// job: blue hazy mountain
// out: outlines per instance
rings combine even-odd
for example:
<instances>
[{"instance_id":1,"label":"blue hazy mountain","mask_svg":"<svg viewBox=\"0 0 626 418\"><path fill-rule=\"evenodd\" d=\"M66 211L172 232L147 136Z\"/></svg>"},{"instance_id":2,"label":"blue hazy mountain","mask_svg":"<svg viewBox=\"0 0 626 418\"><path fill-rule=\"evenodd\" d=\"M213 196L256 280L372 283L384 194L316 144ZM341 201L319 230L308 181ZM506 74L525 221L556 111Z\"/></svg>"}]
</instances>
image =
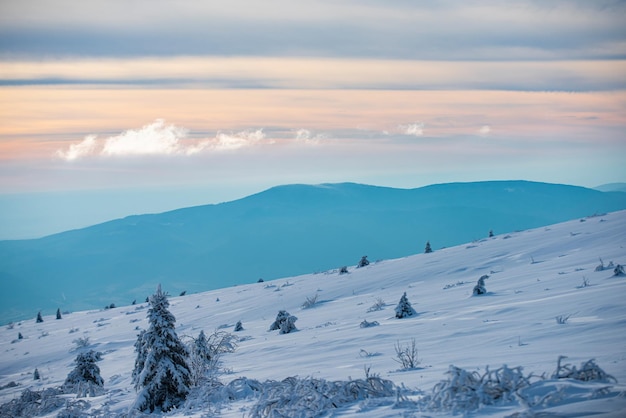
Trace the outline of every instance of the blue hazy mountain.
<instances>
[{"instance_id":1,"label":"blue hazy mountain","mask_svg":"<svg viewBox=\"0 0 626 418\"><path fill-rule=\"evenodd\" d=\"M610 183L608 184L604 184L593 188L596 190L606 192L626 192L626 183Z\"/></svg>"},{"instance_id":2,"label":"blue hazy mountain","mask_svg":"<svg viewBox=\"0 0 626 418\"><path fill-rule=\"evenodd\" d=\"M159 214L138 215L32 240L0 241L0 322L35 316L40 309L49 314L59 307L63 310L101 308L108 304L127 305L134 300L143 301L159 282L174 292L194 292L269 279L332 269L355 264L366 254L371 261L399 257L422 252L428 240L434 250L483 238L492 230L497 234L543 226L577 218L626 208L626 193L604 192L580 187L520 181L494 181L488 182L442 184L413 189L397 189L349 183L336 184L279 186L232 202L186 208Z\"/></svg>"}]
</instances>

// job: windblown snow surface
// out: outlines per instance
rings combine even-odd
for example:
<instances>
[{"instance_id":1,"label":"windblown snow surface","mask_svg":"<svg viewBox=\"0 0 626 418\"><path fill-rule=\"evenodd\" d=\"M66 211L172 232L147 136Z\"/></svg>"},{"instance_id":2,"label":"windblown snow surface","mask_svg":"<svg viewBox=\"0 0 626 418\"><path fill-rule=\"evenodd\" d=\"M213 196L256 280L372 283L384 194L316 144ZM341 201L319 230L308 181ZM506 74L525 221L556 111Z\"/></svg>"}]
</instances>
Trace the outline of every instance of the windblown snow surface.
<instances>
[{"instance_id":1,"label":"windblown snow surface","mask_svg":"<svg viewBox=\"0 0 626 418\"><path fill-rule=\"evenodd\" d=\"M170 309L177 319L177 333L187 343L202 330L208 335L219 329L230 332L238 320L243 324L236 351L222 355L220 382L226 384L238 378L280 381L291 376L332 381L365 378L365 370L396 383L403 395L361 400L327 410L322 416L345 417L439 417L457 415L475 416L626 417L626 277L613 276L613 269L596 270L601 258L605 264L626 264L626 210L526 231L499 235L463 245L397 259L375 261L375 254L369 254L371 264L363 268L348 267L347 275L336 270L170 298ZM103 396L83 398L83 416L125 416L137 395L130 380L135 358L133 346L139 330L147 328L147 305L143 303L106 310L66 313L61 320L46 315L42 324L29 319L0 329L0 404L19 397L24 389L38 390L61 385L73 367L77 337L88 337L92 348L104 354L99 364L107 393ZM545 376L525 392L527 403L513 397L473 410L431 410L424 401L439 381L446 380L450 365L481 374L507 365L510 369L522 365L524 373ZM213 416L236 417L249 416L259 395L251 390L231 399L212 400L190 399L184 410L171 411L167 416ZM618 382L589 382L552 378L559 356L568 356L561 361L577 367L591 359ZM405 371L397 361L395 346L407 346L415 338L420 365ZM297 316L297 332L286 334L268 330L280 309ZM396 320L394 308L405 291L418 316ZM487 294L472 297L472 289L482 275L490 275L485 282ZM317 296L314 306L304 309L302 303ZM361 321L376 322L380 325L361 329ZM35 367L41 374L42 380L32 380ZM379 310L370 309L381 300L386 304ZM46 416L57 416L58 410ZM74 395L65 395L70 402Z\"/></svg>"}]
</instances>

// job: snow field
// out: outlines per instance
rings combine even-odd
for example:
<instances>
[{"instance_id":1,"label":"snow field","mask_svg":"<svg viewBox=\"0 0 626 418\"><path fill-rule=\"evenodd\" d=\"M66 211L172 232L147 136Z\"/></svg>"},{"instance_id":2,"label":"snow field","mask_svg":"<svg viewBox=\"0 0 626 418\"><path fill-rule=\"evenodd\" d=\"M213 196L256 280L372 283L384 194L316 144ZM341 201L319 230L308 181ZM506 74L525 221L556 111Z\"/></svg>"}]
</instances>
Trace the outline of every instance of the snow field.
<instances>
[{"instance_id":1,"label":"snow field","mask_svg":"<svg viewBox=\"0 0 626 418\"><path fill-rule=\"evenodd\" d=\"M292 376L342 380L365 378L364 368L398 384L428 393L452 364L470 371L503 366L523 366L524 372L549 375L555 370L558 356L568 356L566 362L577 365L592 358L622 385L626 380L626 277L613 277L613 270L594 271L601 257L605 263L626 264L626 210L532 230L504 234L451 248L438 249L433 238L433 253L375 262L375 255L370 255L371 265L361 268L349 267L349 275L331 271L170 298L170 311L177 317L177 335L187 342L204 330L207 335L218 329L231 332L239 319L244 326L236 352L222 356L222 367L228 372L220 377L225 384L238 377L279 380ZM115 308L64 314L61 320L45 314L43 323L35 323L36 309L32 319L0 328L0 388L13 381L19 386L0 389L0 404L19 396L20 391L61 385L73 367L77 337L89 337L90 348L104 353L99 364L107 395L89 399L94 409L106 406L112 415L124 413L137 396L130 381L135 358L133 347L139 329L148 328L146 303ZM556 414L587 410L609 415L626 411L626 398L594 399L574 394L553 408ZM338 410L336 416L402 416L402 409L391 409L390 402L372 402ZM393 345L409 345L414 338L421 362L415 370L401 370ZM282 335L268 329L280 309L298 317L297 332ZM396 320L393 311L404 291L418 316ZM241 416L250 408L250 400L222 406L220 416ZM516 404L502 408L488 407L480 415L501 416L523 410ZM486 274L487 295L472 296L472 289L479 277ZM303 302L317 295L315 306L303 310ZM367 312L381 298L386 304L383 309ZM364 319L380 325L363 329L359 325ZM43 378L34 382L32 374L37 367ZM569 317L563 324L557 323L556 316ZM424 243L416 242L417 252ZM25 339L17 340L19 331Z\"/></svg>"}]
</instances>

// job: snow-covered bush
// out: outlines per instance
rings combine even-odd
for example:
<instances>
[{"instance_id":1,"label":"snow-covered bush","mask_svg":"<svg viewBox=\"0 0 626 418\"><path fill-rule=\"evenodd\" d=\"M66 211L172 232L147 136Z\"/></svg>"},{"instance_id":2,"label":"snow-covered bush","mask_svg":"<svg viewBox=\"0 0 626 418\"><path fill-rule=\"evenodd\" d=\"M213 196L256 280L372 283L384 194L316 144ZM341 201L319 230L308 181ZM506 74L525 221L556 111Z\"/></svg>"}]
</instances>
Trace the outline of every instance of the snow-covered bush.
<instances>
[{"instance_id":1,"label":"snow-covered bush","mask_svg":"<svg viewBox=\"0 0 626 418\"><path fill-rule=\"evenodd\" d=\"M614 269L613 272L614 272L614 276L622 276L626 275L626 274L625 270L623 266L619 264L617 264Z\"/></svg>"},{"instance_id":2,"label":"snow-covered bush","mask_svg":"<svg viewBox=\"0 0 626 418\"><path fill-rule=\"evenodd\" d=\"M562 364L560 361L568 357L565 356L559 356L557 362L557 369L552 375L552 379L572 379L582 381L612 382L617 383L617 380L603 370L595 363L595 359L591 359L581 364L579 369L569 364Z\"/></svg>"},{"instance_id":3,"label":"snow-covered bush","mask_svg":"<svg viewBox=\"0 0 626 418\"><path fill-rule=\"evenodd\" d=\"M329 381L321 379L289 377L280 382L272 381L265 381L262 386L262 392L257 403L251 408L250 418L281 417L304 418L321 416L329 410L336 409L354 402L371 398L388 397L395 395L396 388L393 382L376 376L363 379L344 381Z\"/></svg>"},{"instance_id":4,"label":"snow-covered bush","mask_svg":"<svg viewBox=\"0 0 626 418\"><path fill-rule=\"evenodd\" d=\"M280 330L279 334L286 334L297 330L295 323L298 318L290 314L284 310L280 310L275 320L271 325L269 329L271 331L276 330Z\"/></svg>"},{"instance_id":5,"label":"snow-covered bush","mask_svg":"<svg viewBox=\"0 0 626 418\"><path fill-rule=\"evenodd\" d=\"M243 326L241 321L238 321L235 326L234 328L234 332L239 332L244 330Z\"/></svg>"},{"instance_id":6,"label":"snow-covered bush","mask_svg":"<svg viewBox=\"0 0 626 418\"><path fill-rule=\"evenodd\" d=\"M571 315L559 315L555 317L556 322L561 325L566 324Z\"/></svg>"},{"instance_id":7,"label":"snow-covered bush","mask_svg":"<svg viewBox=\"0 0 626 418\"><path fill-rule=\"evenodd\" d=\"M160 284L156 292L149 299L150 307L148 311L148 317L150 325L147 331L141 332L135 345L137 356L133 376L138 396L133 408L143 411L168 411L182 403L190 389L191 381L191 372L187 362L188 350L178 337L175 330L175 316L168 311L169 304L166 293L161 290Z\"/></svg>"},{"instance_id":8,"label":"snow-covered bush","mask_svg":"<svg viewBox=\"0 0 626 418\"><path fill-rule=\"evenodd\" d=\"M68 375L63 385L63 391L66 393L77 393L77 397L94 396L103 393L103 389L104 381L100 374L100 369L95 362L101 360L101 353L90 350L89 351L78 354L75 360L76 366Z\"/></svg>"},{"instance_id":9,"label":"snow-covered bush","mask_svg":"<svg viewBox=\"0 0 626 418\"><path fill-rule=\"evenodd\" d=\"M340 275L344 274L348 274L349 272L347 266L343 266L339 269L339 273Z\"/></svg>"},{"instance_id":10,"label":"snow-covered bush","mask_svg":"<svg viewBox=\"0 0 626 418\"><path fill-rule=\"evenodd\" d=\"M406 291L404 293L395 309L395 317L400 319L417 315L416 311L412 307L406 295Z\"/></svg>"},{"instance_id":11,"label":"snow-covered bush","mask_svg":"<svg viewBox=\"0 0 626 418\"><path fill-rule=\"evenodd\" d=\"M4 404L0 405L0 417L7 417L15 418L41 416L50 414L66 404L66 400L59 396L64 392L59 388L48 388L40 391L31 391L29 388L22 391L19 398L14 399Z\"/></svg>"},{"instance_id":12,"label":"snow-covered bush","mask_svg":"<svg viewBox=\"0 0 626 418\"><path fill-rule=\"evenodd\" d=\"M357 268L361 268L366 266L370 264L370 263L367 259L367 255L363 256L362 257L358 264L357 263Z\"/></svg>"},{"instance_id":13,"label":"snow-covered bush","mask_svg":"<svg viewBox=\"0 0 626 418\"><path fill-rule=\"evenodd\" d=\"M377 326L380 324L376 321L368 322L365 318L360 324L360 328L365 328Z\"/></svg>"},{"instance_id":14,"label":"snow-covered bush","mask_svg":"<svg viewBox=\"0 0 626 418\"><path fill-rule=\"evenodd\" d=\"M408 370L415 369L420 363L418 356L418 351L414 337L409 344L405 345L401 345L399 341L397 341L394 347L395 348L396 356L395 361L402 365L402 370Z\"/></svg>"},{"instance_id":15,"label":"snow-covered bush","mask_svg":"<svg viewBox=\"0 0 626 418\"><path fill-rule=\"evenodd\" d=\"M472 411L483 405L493 405L499 402L507 402L517 397L521 389L530 386L530 376L524 376L521 367L509 368L505 365L497 370L491 371L487 368L483 375L476 371L472 372L451 365L447 373L449 379L440 381L434 387L431 395L427 396L424 400L428 409L458 412Z\"/></svg>"},{"instance_id":16,"label":"snow-covered bush","mask_svg":"<svg viewBox=\"0 0 626 418\"><path fill-rule=\"evenodd\" d=\"M477 283L473 289L473 295L480 295L485 294L487 293L486 288L484 281L490 277L487 275L483 275L478 279Z\"/></svg>"}]
</instances>

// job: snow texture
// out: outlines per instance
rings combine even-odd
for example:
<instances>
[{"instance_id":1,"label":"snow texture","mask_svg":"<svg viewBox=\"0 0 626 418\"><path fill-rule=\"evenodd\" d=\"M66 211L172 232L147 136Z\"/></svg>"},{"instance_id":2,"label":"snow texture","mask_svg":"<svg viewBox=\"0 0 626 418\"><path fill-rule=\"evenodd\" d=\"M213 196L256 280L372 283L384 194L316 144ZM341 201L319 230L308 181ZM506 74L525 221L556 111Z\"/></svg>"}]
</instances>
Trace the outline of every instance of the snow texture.
<instances>
[{"instance_id":1,"label":"snow texture","mask_svg":"<svg viewBox=\"0 0 626 418\"><path fill-rule=\"evenodd\" d=\"M65 416L127 417L144 415L134 409L137 401L148 401L148 390L163 374L172 376L162 381L157 399L168 399L160 408L154 403L153 417L172 406L166 417L238 417L292 415L374 418L385 417L502 417L506 416L619 417L626 415L626 356L625 276L614 276L614 268L596 271L599 258L626 266L626 211L620 211L525 231L511 232L460 246L371 264L366 268L348 268L350 274L338 275L336 270L174 297L109 309L65 313L57 322L52 309L39 324L32 318L0 328L0 417ZM239 320L246 325L220 356L219 374L194 387L185 361L190 355L187 349L204 329L210 347L212 330L232 329ZM81 398L59 389L76 366L75 357L86 350L103 353L99 365L103 393ZM277 310L297 313L299 331L282 334L266 331ZM405 347L415 339L421 362L416 369L399 370L393 346ZM395 300L406 291L407 300L419 301L419 314L398 320L382 300ZM475 278L489 274L489 293L473 298ZM324 302L311 309L301 309L302 301L317 293ZM88 346L79 348L71 341L81 338L88 340ZM167 398L164 393L177 379L180 384ZM366 389L371 378L380 379L373 390ZM556 324L556 316L569 317L565 324ZM38 369L41 379L33 380L33 370ZM360 328L362 321L379 325ZM139 394L132 388L138 382Z\"/></svg>"}]
</instances>

